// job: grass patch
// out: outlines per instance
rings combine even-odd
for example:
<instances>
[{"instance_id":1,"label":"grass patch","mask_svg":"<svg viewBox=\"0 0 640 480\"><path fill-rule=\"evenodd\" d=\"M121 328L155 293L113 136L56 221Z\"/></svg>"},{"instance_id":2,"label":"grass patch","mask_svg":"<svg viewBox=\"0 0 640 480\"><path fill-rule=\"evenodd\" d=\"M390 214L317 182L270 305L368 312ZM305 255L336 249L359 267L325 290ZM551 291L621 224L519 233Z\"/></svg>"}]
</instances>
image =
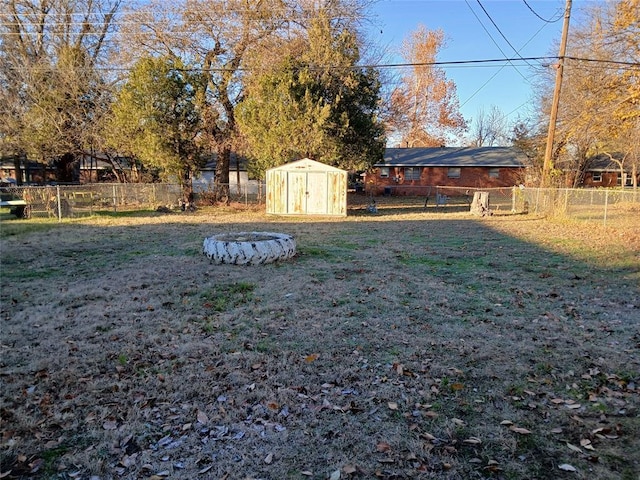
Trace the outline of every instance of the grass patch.
<instances>
[{"instance_id":1,"label":"grass patch","mask_svg":"<svg viewBox=\"0 0 640 480\"><path fill-rule=\"evenodd\" d=\"M380 209L378 215L354 215L340 220L274 218L255 211L201 210L189 216L131 212L21 230L0 237L3 260L0 290L2 305L2 419L5 432L0 452L3 469L35 476L21 469L38 458L52 468L44 477L144 478L167 471L182 478L233 478L288 478L293 477L328 478L337 470L355 478L562 478L558 465L569 463L577 469L576 478L636 478L640 473L639 374L638 244L633 230L583 229L579 224L505 215L480 220L461 213ZM299 255L287 262L258 266L212 265L200 251L202 239L216 232L249 231L284 231L296 237ZM82 448L57 449L61 438L83 439Z\"/></svg>"},{"instance_id":2,"label":"grass patch","mask_svg":"<svg viewBox=\"0 0 640 480\"><path fill-rule=\"evenodd\" d=\"M201 294L205 301L204 306L211 309L216 312L223 312L229 309L252 301L253 297L253 293L256 286L253 284L245 282L240 282L236 283L216 285L207 292Z\"/></svg>"}]
</instances>

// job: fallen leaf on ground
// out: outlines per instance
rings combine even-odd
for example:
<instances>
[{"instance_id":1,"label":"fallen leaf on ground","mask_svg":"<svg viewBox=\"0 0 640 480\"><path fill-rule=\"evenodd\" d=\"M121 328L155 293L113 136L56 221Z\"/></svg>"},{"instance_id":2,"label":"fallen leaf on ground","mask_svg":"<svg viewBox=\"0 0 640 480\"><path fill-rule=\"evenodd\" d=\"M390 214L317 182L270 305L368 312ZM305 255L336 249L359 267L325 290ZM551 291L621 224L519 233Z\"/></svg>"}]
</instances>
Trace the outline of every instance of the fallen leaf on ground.
<instances>
[{"instance_id":1,"label":"fallen leaf on ground","mask_svg":"<svg viewBox=\"0 0 640 480\"><path fill-rule=\"evenodd\" d=\"M311 363L318 359L320 355L316 353L315 354L311 354L305 357L305 361L308 363Z\"/></svg>"},{"instance_id":2,"label":"fallen leaf on ground","mask_svg":"<svg viewBox=\"0 0 640 480\"><path fill-rule=\"evenodd\" d=\"M481 439L480 439L476 437L471 437L462 441L464 442L462 443L473 445L481 444L482 443Z\"/></svg>"},{"instance_id":3,"label":"fallen leaf on ground","mask_svg":"<svg viewBox=\"0 0 640 480\"><path fill-rule=\"evenodd\" d=\"M338 480L342 477L341 476L340 470L333 471L330 477L330 480Z\"/></svg>"},{"instance_id":4,"label":"fallen leaf on ground","mask_svg":"<svg viewBox=\"0 0 640 480\"><path fill-rule=\"evenodd\" d=\"M379 452L386 452L391 450L391 446L388 443L384 442L379 442L376 446L376 450Z\"/></svg>"},{"instance_id":5,"label":"fallen leaf on ground","mask_svg":"<svg viewBox=\"0 0 640 480\"><path fill-rule=\"evenodd\" d=\"M433 441L436 440L436 437L430 434L425 432L426 433L421 434L422 437L429 441Z\"/></svg>"},{"instance_id":6,"label":"fallen leaf on ground","mask_svg":"<svg viewBox=\"0 0 640 480\"><path fill-rule=\"evenodd\" d=\"M110 421L105 421L103 424L103 428L106 430L113 430L117 429L117 423L116 421L108 420Z\"/></svg>"},{"instance_id":7,"label":"fallen leaf on ground","mask_svg":"<svg viewBox=\"0 0 640 480\"><path fill-rule=\"evenodd\" d=\"M580 441L580 445L584 448L590 450L595 450L592 444L591 440L587 439L581 439Z\"/></svg>"},{"instance_id":8,"label":"fallen leaf on ground","mask_svg":"<svg viewBox=\"0 0 640 480\"><path fill-rule=\"evenodd\" d=\"M345 465L342 469L342 471L346 474L351 474L356 472L357 470L357 468L353 465Z\"/></svg>"},{"instance_id":9,"label":"fallen leaf on ground","mask_svg":"<svg viewBox=\"0 0 640 480\"><path fill-rule=\"evenodd\" d=\"M273 453L269 453L264 459L264 463L269 464L271 464L273 460Z\"/></svg>"},{"instance_id":10,"label":"fallen leaf on ground","mask_svg":"<svg viewBox=\"0 0 640 480\"><path fill-rule=\"evenodd\" d=\"M393 410L397 410L398 408L398 404L395 402L388 402L388 405L389 409Z\"/></svg>"},{"instance_id":11,"label":"fallen leaf on ground","mask_svg":"<svg viewBox=\"0 0 640 480\"><path fill-rule=\"evenodd\" d=\"M562 464L558 467L560 470L572 472L576 472L577 470L576 468L569 464Z\"/></svg>"},{"instance_id":12,"label":"fallen leaf on ground","mask_svg":"<svg viewBox=\"0 0 640 480\"><path fill-rule=\"evenodd\" d=\"M583 453L581 449L578 447L569 443L567 443L567 447L571 450L578 453L582 454Z\"/></svg>"},{"instance_id":13,"label":"fallen leaf on ground","mask_svg":"<svg viewBox=\"0 0 640 480\"><path fill-rule=\"evenodd\" d=\"M204 411L198 410L197 413L197 421L202 424L207 424L209 421L208 417Z\"/></svg>"},{"instance_id":14,"label":"fallen leaf on ground","mask_svg":"<svg viewBox=\"0 0 640 480\"><path fill-rule=\"evenodd\" d=\"M520 434L526 435L527 434L532 434L530 433L532 432L527 429L515 426L511 426L509 429L514 432Z\"/></svg>"}]
</instances>

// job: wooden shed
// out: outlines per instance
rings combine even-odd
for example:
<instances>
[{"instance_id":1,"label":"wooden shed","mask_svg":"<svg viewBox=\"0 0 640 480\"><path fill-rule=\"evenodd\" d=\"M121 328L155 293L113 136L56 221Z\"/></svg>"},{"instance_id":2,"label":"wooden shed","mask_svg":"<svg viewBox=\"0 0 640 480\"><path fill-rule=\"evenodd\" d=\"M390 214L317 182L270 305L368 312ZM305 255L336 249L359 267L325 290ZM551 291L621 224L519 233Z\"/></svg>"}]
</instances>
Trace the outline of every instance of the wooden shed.
<instances>
[{"instance_id":1,"label":"wooden shed","mask_svg":"<svg viewBox=\"0 0 640 480\"><path fill-rule=\"evenodd\" d=\"M290 215L313 215L346 216L347 188L347 172L343 170L306 158L267 170L266 171L266 210L267 214Z\"/></svg>"}]
</instances>

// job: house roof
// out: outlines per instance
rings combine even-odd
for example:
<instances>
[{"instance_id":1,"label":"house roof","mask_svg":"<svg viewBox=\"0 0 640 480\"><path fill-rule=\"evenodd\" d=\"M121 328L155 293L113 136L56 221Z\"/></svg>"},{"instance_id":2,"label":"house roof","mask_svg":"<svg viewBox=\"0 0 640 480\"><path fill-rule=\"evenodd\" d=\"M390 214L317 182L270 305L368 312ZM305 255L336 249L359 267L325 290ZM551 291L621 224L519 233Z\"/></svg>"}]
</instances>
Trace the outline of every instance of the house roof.
<instances>
[{"instance_id":1,"label":"house roof","mask_svg":"<svg viewBox=\"0 0 640 480\"><path fill-rule=\"evenodd\" d=\"M600 154L590 158L588 167L586 171L599 172L620 172L620 165L609 156L604 154ZM619 160L623 158L623 154L613 154L613 157ZM625 165L625 171L630 171L629 165Z\"/></svg>"},{"instance_id":2,"label":"house roof","mask_svg":"<svg viewBox=\"0 0 640 480\"><path fill-rule=\"evenodd\" d=\"M376 167L393 166L408 167L412 166L425 167L505 167L520 168L525 166L525 155L513 147L445 147L439 148L389 148L385 150L383 162L375 164Z\"/></svg>"},{"instance_id":3,"label":"house roof","mask_svg":"<svg viewBox=\"0 0 640 480\"><path fill-rule=\"evenodd\" d=\"M238 169L242 171L246 171L248 164L248 160L245 156L232 151L230 154L230 161L229 163L231 171ZM205 165L201 169L201 171L215 171L217 163L217 157L215 153L205 156Z\"/></svg>"}]
</instances>

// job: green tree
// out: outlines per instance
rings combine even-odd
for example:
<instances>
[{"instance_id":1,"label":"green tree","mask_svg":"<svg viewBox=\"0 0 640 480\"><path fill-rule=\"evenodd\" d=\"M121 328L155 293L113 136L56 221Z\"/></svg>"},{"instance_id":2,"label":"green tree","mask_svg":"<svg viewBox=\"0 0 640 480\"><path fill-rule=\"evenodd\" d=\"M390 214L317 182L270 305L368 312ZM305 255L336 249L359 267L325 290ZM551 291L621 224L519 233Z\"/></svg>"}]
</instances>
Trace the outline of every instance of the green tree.
<instances>
[{"instance_id":1,"label":"green tree","mask_svg":"<svg viewBox=\"0 0 640 480\"><path fill-rule=\"evenodd\" d=\"M383 126L378 117L380 83L376 71L357 66L360 59L358 37L352 30L331 23L326 13L321 12L310 24L304 35L281 47L284 60L265 72L261 69L249 79L246 99L240 106L238 119L248 150L254 175L262 178L266 169L305 156L345 169L364 170L382 157L385 142Z\"/></svg>"},{"instance_id":2,"label":"green tree","mask_svg":"<svg viewBox=\"0 0 640 480\"><path fill-rule=\"evenodd\" d=\"M1 21L0 32L0 113L5 121L0 123L0 146L4 152L16 157L16 171L20 172L20 162L28 155L33 159L44 162L56 161L59 180L74 180L74 167L80 155L88 153L95 140L95 124L102 114L108 89L101 77L99 67L105 63L108 50L107 40L112 30L112 22L120 6L121 0L0 0Z\"/></svg>"},{"instance_id":3,"label":"green tree","mask_svg":"<svg viewBox=\"0 0 640 480\"><path fill-rule=\"evenodd\" d=\"M207 80L197 94L202 118L202 139L216 156L215 186L218 201L228 197L229 167L231 152L237 149L240 142L235 108L246 98L245 81L249 60L255 60L258 51L265 64L277 62L277 52L267 47L286 40L299 29L305 28L317 9L317 2L294 0L178 0L174 2L149 2L141 5L131 16L123 27L126 43L122 48L132 56L138 55L141 50L153 54L169 55L201 69ZM331 17L337 21L354 23L359 18L368 0L336 0L327 3Z\"/></svg>"},{"instance_id":4,"label":"green tree","mask_svg":"<svg viewBox=\"0 0 640 480\"><path fill-rule=\"evenodd\" d=\"M197 137L201 127L201 120L196 103L196 94L203 79L201 75L190 73L178 59L147 57L140 60L130 72L128 80L117 94L105 131L108 146L122 154L129 155L140 161L145 168L156 168L164 179L176 178L188 189L190 176L200 168L200 159Z\"/></svg>"}]
</instances>

